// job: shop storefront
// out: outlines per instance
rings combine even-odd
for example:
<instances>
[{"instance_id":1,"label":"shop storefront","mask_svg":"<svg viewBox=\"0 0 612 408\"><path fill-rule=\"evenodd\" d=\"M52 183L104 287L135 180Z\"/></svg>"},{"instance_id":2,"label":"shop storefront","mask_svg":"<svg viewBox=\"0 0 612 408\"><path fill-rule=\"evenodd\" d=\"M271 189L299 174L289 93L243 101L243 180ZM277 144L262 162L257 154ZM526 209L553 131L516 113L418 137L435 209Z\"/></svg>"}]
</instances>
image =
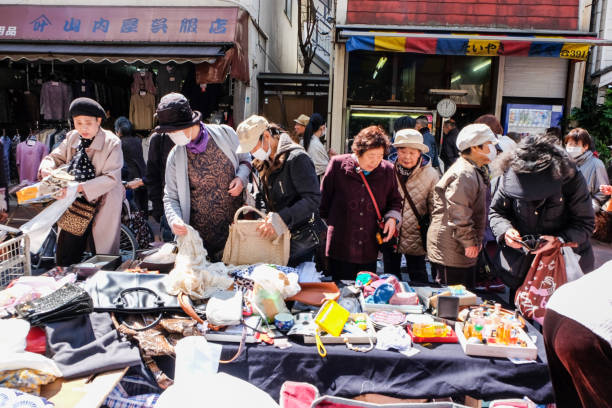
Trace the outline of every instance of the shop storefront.
<instances>
[{"instance_id":1,"label":"shop storefront","mask_svg":"<svg viewBox=\"0 0 612 408\"><path fill-rule=\"evenodd\" d=\"M336 48L336 64L344 64L344 72L336 66L334 81L342 79L343 84L334 85L332 105L332 134L342 136L333 140L332 146L347 151L354 135L363 127L373 124L381 125L392 135L394 121L404 115L428 117L438 137L440 133L442 117L435 107L444 98L451 99L455 108L452 117L461 128L483 114L493 113L501 119L506 130L524 134L543 132L547 127L559 125L564 114L569 111L577 92L573 87L580 74L579 68L588 57L590 47L598 42L597 38L561 36L546 38L525 35L473 34L462 33L375 31L373 26L369 31L362 24L358 29L348 26L338 28Z\"/></svg>"},{"instance_id":2,"label":"shop storefront","mask_svg":"<svg viewBox=\"0 0 612 408\"><path fill-rule=\"evenodd\" d=\"M149 7L29 6L2 6L0 19L0 127L6 135L20 134L21 139L42 129L68 126L67 107L72 98L86 96L96 98L107 110L106 128L112 128L112 121L120 116L129 117L141 135L146 136L154 126L153 113L160 98L168 92L183 92L189 99L193 108L202 112L206 122L235 124L234 97L236 88L249 83L248 50L248 14L240 8L187 7ZM241 119L244 107L239 105L238 110Z\"/></svg>"}]
</instances>

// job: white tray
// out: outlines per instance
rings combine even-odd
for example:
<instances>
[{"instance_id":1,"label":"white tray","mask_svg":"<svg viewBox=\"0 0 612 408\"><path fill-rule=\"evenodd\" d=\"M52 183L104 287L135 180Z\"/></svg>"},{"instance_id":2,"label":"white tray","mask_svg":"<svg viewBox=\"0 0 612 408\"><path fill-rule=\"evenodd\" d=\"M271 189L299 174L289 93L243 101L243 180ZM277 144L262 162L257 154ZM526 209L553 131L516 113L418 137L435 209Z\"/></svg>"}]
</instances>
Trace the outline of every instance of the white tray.
<instances>
[{"instance_id":1,"label":"white tray","mask_svg":"<svg viewBox=\"0 0 612 408\"><path fill-rule=\"evenodd\" d=\"M423 313L423 309L422 305L400 305L380 304L376 304L366 303L364 298L363 293L360 293L359 299L361 306L363 312L389 311L398 311L409 314L418 314Z\"/></svg>"},{"instance_id":2,"label":"white tray","mask_svg":"<svg viewBox=\"0 0 612 408\"><path fill-rule=\"evenodd\" d=\"M527 347L501 345L495 344L468 344L463 332L463 323L457 322L455 326L455 331L462 348L466 355L475 356L494 357L509 358L509 357L522 359L535 360L537 357L537 347L530 338L523 330L519 329L519 337L527 343Z\"/></svg>"}]
</instances>

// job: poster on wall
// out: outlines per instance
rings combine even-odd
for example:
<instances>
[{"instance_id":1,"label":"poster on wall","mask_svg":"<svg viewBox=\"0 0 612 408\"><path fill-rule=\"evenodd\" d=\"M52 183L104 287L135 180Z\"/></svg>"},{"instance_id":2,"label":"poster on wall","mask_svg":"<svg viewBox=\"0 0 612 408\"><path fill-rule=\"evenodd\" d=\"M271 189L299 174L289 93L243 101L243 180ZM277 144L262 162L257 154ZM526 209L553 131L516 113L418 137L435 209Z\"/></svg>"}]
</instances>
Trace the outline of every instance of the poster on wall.
<instances>
[{"instance_id":1,"label":"poster on wall","mask_svg":"<svg viewBox=\"0 0 612 408\"><path fill-rule=\"evenodd\" d=\"M522 137L532 135L536 135L545 133L546 129L550 127L559 126L563 115L563 105L507 104L506 107L504 129L505 133L513 132L517 133Z\"/></svg>"}]
</instances>

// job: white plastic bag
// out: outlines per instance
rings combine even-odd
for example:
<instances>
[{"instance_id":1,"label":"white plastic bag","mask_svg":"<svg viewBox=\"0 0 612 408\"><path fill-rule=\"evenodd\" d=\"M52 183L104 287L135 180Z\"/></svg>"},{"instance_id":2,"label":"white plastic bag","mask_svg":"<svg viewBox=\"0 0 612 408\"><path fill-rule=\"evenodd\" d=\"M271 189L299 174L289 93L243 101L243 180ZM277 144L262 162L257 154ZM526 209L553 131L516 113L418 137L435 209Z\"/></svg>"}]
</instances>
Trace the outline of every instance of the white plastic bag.
<instances>
[{"instance_id":1,"label":"white plastic bag","mask_svg":"<svg viewBox=\"0 0 612 408\"><path fill-rule=\"evenodd\" d=\"M579 264L580 256L574 252L571 248L567 247L562 247L562 251L565 263L567 283L573 281L583 276L584 274Z\"/></svg>"},{"instance_id":2,"label":"white plastic bag","mask_svg":"<svg viewBox=\"0 0 612 408\"><path fill-rule=\"evenodd\" d=\"M52 227L70 206L77 197L77 183L70 183L67 188L66 196L62 199L56 201L46 208L32 219L19 228L23 233L27 234L30 240L30 252L37 253L47 237Z\"/></svg>"},{"instance_id":3,"label":"white plastic bag","mask_svg":"<svg viewBox=\"0 0 612 408\"><path fill-rule=\"evenodd\" d=\"M177 240L178 253L175 260L175 267L166 278L164 282L169 294L177 296L180 293L184 293L194 300L200 300L209 298L215 292L228 289L233 284L233 280L229 274L230 270L222 263L211 263L206 260L207 252L203 245L203 242L198 232L187 224L187 234L183 236L179 236Z\"/></svg>"},{"instance_id":4,"label":"white plastic bag","mask_svg":"<svg viewBox=\"0 0 612 408\"><path fill-rule=\"evenodd\" d=\"M269 265L261 264L254 268L250 276L251 279L269 291L278 291L284 300L295 295L300 292L301 288L298 283L299 277L296 273L285 273Z\"/></svg>"}]
</instances>

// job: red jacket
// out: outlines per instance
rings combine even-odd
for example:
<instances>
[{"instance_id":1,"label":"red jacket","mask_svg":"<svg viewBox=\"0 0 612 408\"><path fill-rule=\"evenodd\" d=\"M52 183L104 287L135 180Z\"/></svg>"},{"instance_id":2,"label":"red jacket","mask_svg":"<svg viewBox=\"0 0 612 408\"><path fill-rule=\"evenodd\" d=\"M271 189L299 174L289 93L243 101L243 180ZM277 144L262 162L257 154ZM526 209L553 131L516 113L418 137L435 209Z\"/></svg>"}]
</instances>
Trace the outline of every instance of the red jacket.
<instances>
[{"instance_id":1,"label":"red jacket","mask_svg":"<svg viewBox=\"0 0 612 408\"><path fill-rule=\"evenodd\" d=\"M333 259L348 262L361 264L375 262L378 256L379 246L376 241L375 235L377 231L377 215L369 194L363 183L361 176L356 172L357 162L352 154L336 155L331 159L321 185L322 194L320 208L320 216L327 221L328 225L326 255ZM383 160L379 166L366 177L384 219L395 218L399 223L401 216L401 199L392 163Z\"/></svg>"}]
</instances>

